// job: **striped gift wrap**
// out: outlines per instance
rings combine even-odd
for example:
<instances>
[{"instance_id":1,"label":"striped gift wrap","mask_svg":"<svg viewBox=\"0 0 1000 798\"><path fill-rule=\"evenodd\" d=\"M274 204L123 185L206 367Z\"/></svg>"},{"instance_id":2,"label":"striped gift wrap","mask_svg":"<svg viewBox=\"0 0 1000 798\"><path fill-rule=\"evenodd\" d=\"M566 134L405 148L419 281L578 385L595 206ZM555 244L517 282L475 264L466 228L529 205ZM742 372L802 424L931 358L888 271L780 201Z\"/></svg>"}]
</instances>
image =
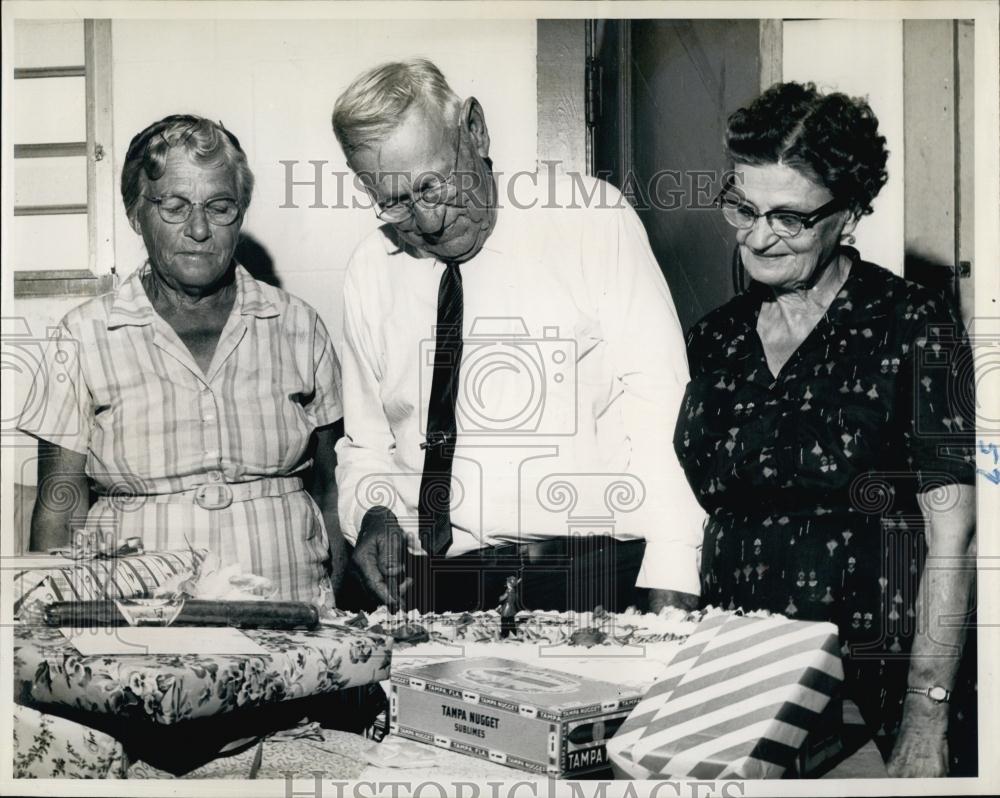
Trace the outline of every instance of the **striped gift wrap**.
<instances>
[{"instance_id":1,"label":"striped gift wrap","mask_svg":"<svg viewBox=\"0 0 1000 798\"><path fill-rule=\"evenodd\" d=\"M50 567L43 558L12 558L8 566L15 572L13 577L14 615L18 614L24 602L41 601L43 605L63 601L88 601L106 598L134 598L149 597L155 589L180 573L193 569L193 554L189 551L163 551L99 559L66 560L61 558L51 558L57 563ZM31 562L32 567L23 569L18 567L20 559Z\"/></svg>"},{"instance_id":2,"label":"striped gift wrap","mask_svg":"<svg viewBox=\"0 0 1000 798\"><path fill-rule=\"evenodd\" d=\"M843 676L836 625L828 623L792 621L780 616L760 617L722 615L707 618L679 649L663 679L653 685L607 745L609 756L619 774L635 778L752 779L779 778L792 765L810 733L818 730L825 710L838 693Z\"/></svg>"}]
</instances>

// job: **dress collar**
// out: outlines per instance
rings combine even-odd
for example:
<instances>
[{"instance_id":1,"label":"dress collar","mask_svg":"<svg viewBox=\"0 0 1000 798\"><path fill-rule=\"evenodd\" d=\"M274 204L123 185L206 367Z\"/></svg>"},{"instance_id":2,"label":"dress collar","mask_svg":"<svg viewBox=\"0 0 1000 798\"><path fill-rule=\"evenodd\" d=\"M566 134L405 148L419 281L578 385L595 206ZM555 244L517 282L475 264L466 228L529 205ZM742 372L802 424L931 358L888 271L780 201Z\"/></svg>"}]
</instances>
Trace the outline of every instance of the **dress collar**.
<instances>
[{"instance_id":1,"label":"dress collar","mask_svg":"<svg viewBox=\"0 0 1000 798\"><path fill-rule=\"evenodd\" d=\"M108 317L107 328L112 329L123 326L145 326L153 323L157 315L142 284L142 279L151 267L148 261L123 282L117 291ZM237 292L234 307L240 315L250 315L260 318L269 318L279 316L280 312L274 304L266 298L259 282L252 277L241 265L237 264L234 273Z\"/></svg>"},{"instance_id":2,"label":"dress collar","mask_svg":"<svg viewBox=\"0 0 1000 798\"><path fill-rule=\"evenodd\" d=\"M887 292L883 280L879 280L879 267L861 259L857 250L851 247L843 246L840 251L852 261L851 269L845 282L833 299L824 316L834 325L857 324L869 319L888 315L890 311ZM747 329L754 329L762 304L770 297L770 290L766 285L752 280L746 290L734 299L736 306L734 315Z\"/></svg>"}]
</instances>

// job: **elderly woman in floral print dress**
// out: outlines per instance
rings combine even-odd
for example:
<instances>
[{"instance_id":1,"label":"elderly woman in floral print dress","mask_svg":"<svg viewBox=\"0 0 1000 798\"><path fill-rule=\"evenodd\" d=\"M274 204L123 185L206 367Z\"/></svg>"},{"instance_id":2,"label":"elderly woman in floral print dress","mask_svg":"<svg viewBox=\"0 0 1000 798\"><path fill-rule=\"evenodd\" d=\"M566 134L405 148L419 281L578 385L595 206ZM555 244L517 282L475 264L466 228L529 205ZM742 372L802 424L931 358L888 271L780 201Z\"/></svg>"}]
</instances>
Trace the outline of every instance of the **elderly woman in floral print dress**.
<instances>
[{"instance_id":1,"label":"elderly woman in floral print dress","mask_svg":"<svg viewBox=\"0 0 1000 798\"><path fill-rule=\"evenodd\" d=\"M338 581L343 552L336 512L335 425L341 420L340 367L325 327L311 306L279 289L257 282L233 257L253 188L253 176L236 136L205 118L177 115L155 122L133 138L124 162L121 187L129 222L144 241L149 259L112 293L81 305L64 317L45 363L43 404L21 419L19 427L39 439L39 490L31 525L32 549L67 545L74 525L119 537L141 537L147 549L208 548L224 562L272 579L279 598L325 603ZM88 495L91 487L97 498L91 507ZM307 491L302 477L313 475Z\"/></svg>"},{"instance_id":2,"label":"elderly woman in floral print dress","mask_svg":"<svg viewBox=\"0 0 1000 798\"><path fill-rule=\"evenodd\" d=\"M887 151L874 114L865 102L794 83L777 84L729 119L726 142L734 173L717 200L726 220L735 227L739 254L752 282L748 289L695 324L688 337L691 379L677 425L674 443L691 485L710 517L705 530L702 570L704 600L725 608L764 609L799 619L832 620L840 626L849 692L874 728L894 729L903 694L902 721L888 768L892 775L926 776L946 774L949 697L955 681L965 629L940 624L940 618L965 616L970 594L970 570L921 569L923 556L962 558L975 552L971 400L971 360L961 324L944 298L864 260L845 243L886 180Z\"/></svg>"}]
</instances>

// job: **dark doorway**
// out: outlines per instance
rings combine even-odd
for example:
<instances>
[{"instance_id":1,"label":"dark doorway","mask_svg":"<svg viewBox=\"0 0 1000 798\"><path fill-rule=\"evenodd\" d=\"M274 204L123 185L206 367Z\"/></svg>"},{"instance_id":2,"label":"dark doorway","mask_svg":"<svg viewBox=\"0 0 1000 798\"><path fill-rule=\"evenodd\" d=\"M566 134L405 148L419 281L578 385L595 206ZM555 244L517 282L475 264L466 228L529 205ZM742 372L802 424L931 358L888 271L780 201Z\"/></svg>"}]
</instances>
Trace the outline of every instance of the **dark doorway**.
<instances>
[{"instance_id":1,"label":"dark doorway","mask_svg":"<svg viewBox=\"0 0 1000 798\"><path fill-rule=\"evenodd\" d=\"M684 330L708 312L735 295L732 259L736 236L711 205L728 164L723 157L723 131L728 114L758 96L760 83L760 20L744 20L598 20L591 22L591 75L595 85L592 139L592 168L595 175L609 180L631 200L646 228L653 249L669 285Z\"/></svg>"}]
</instances>

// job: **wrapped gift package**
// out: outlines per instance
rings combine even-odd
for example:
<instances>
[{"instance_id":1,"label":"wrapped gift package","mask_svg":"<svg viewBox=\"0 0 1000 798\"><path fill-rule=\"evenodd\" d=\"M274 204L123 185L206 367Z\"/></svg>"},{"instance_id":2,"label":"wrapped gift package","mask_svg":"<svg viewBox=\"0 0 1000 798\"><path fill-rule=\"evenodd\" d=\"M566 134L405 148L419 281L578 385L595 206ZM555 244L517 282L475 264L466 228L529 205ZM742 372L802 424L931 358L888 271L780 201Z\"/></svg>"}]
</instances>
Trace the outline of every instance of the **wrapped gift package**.
<instances>
[{"instance_id":1,"label":"wrapped gift package","mask_svg":"<svg viewBox=\"0 0 1000 798\"><path fill-rule=\"evenodd\" d=\"M571 778L608 769L605 742L640 700L641 691L493 656L441 662L393 671L390 700L390 730L394 734L530 772Z\"/></svg>"},{"instance_id":2,"label":"wrapped gift package","mask_svg":"<svg viewBox=\"0 0 1000 798\"><path fill-rule=\"evenodd\" d=\"M177 575L191 570L193 566L193 554L189 551L153 552L129 556L72 561L61 557L34 557L12 558L6 567L14 569L14 615L18 614L23 605L36 602L47 605L57 602L146 597L152 594L154 589ZM25 567L19 569L20 560Z\"/></svg>"},{"instance_id":3,"label":"wrapped gift package","mask_svg":"<svg viewBox=\"0 0 1000 798\"><path fill-rule=\"evenodd\" d=\"M844 705L839 693L834 695L830 702L800 748L789 775L804 778L812 777L843 751Z\"/></svg>"},{"instance_id":4,"label":"wrapped gift package","mask_svg":"<svg viewBox=\"0 0 1000 798\"><path fill-rule=\"evenodd\" d=\"M157 653L81 654L63 630L46 627L15 627L13 654L15 694L19 704L56 705L130 720L140 718L165 726L196 718L211 717L239 709L313 696L380 682L389 677L392 637L347 627L330 625L314 630L291 630L249 629L242 632L258 653ZM176 636L205 629L147 629L153 636L160 631ZM235 631L209 629L210 634Z\"/></svg>"},{"instance_id":5,"label":"wrapped gift package","mask_svg":"<svg viewBox=\"0 0 1000 798\"><path fill-rule=\"evenodd\" d=\"M830 707L843 680L837 629L833 624L793 621L780 616L754 617L724 615L705 619L677 652L665 676L650 689L606 746L614 771L619 778L763 779L781 777L787 769L795 766L804 748L814 759L819 750L829 750L830 726L839 727L839 719ZM819 743L815 746L805 745L811 732Z\"/></svg>"}]
</instances>

